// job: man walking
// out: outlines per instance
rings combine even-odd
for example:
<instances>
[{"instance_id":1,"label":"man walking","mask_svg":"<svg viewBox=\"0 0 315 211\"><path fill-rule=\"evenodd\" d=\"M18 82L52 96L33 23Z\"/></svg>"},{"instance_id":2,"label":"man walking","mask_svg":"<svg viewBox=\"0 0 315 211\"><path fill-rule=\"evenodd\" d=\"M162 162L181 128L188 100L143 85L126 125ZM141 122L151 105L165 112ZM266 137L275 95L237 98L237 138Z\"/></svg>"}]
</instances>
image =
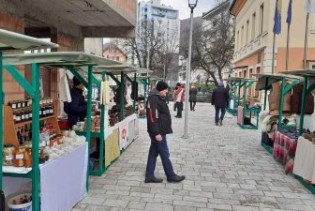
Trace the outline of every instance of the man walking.
<instances>
[{"instance_id":1,"label":"man walking","mask_svg":"<svg viewBox=\"0 0 315 211\"><path fill-rule=\"evenodd\" d=\"M190 105L190 109L191 111L195 111L195 109L197 98L197 90L194 85L192 85L189 91L189 97Z\"/></svg>"},{"instance_id":2,"label":"man walking","mask_svg":"<svg viewBox=\"0 0 315 211\"><path fill-rule=\"evenodd\" d=\"M215 124L218 125L223 125L223 121L225 113L226 110L225 110L228 105L229 99L229 95L228 91L224 88L224 84L222 80L221 80L218 85L214 90L212 94L211 104L215 106ZM220 117L219 119L219 114L221 111Z\"/></svg>"},{"instance_id":3,"label":"man walking","mask_svg":"<svg viewBox=\"0 0 315 211\"><path fill-rule=\"evenodd\" d=\"M150 92L147 102L147 130L149 134L151 141L151 145L149 151L146 169L145 178L145 183L160 183L164 180L155 177L154 173L156 165L157 156L160 155L164 171L168 182L180 182L185 179L185 176L180 176L175 173L171 162L169 158L170 155L167 143L166 134L172 133L171 121L171 117L169 109L164 97L168 94L168 85L163 81L159 81L156 86L156 89Z\"/></svg>"}]
</instances>

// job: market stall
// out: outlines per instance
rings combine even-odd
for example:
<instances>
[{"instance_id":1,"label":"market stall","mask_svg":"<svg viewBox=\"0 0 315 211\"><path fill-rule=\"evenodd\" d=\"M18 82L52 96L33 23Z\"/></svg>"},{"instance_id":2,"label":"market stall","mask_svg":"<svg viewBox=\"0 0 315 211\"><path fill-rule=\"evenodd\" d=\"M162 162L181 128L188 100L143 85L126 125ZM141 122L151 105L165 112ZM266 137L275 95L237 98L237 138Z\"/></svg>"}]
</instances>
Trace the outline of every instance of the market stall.
<instances>
[{"instance_id":1,"label":"market stall","mask_svg":"<svg viewBox=\"0 0 315 211\"><path fill-rule=\"evenodd\" d=\"M295 71L286 72L283 74L288 74L304 78L304 82L299 94L300 94L300 101L296 103L299 104L299 111L298 109L299 118L298 133L299 135L297 143L294 161L293 172L299 181L313 193L315 194L315 190L314 186L315 182L315 139L313 131L315 130L314 109L314 97L313 92L315 88L315 70L297 70Z\"/></svg>"},{"instance_id":2,"label":"market stall","mask_svg":"<svg viewBox=\"0 0 315 211\"><path fill-rule=\"evenodd\" d=\"M280 135L275 135L277 130L282 130L287 131L289 128L292 133L296 125L295 118L291 114L291 91L295 86L301 82L301 78L282 74L253 74L257 79L256 90L264 90L264 94L263 111L260 116L260 122L262 133L262 139L261 144L269 153L274 154L274 148L273 150L274 143L280 143ZM281 157L283 154L283 146L281 146ZM282 118L284 114L286 114L286 118ZM277 152L280 146L275 148ZM281 145L283 145L284 141L281 141ZM267 97L269 98L267 103ZM268 91L270 92L268 96Z\"/></svg>"},{"instance_id":3,"label":"market stall","mask_svg":"<svg viewBox=\"0 0 315 211\"><path fill-rule=\"evenodd\" d=\"M258 116L260 111L260 107L249 99L248 100L247 91L255 82L255 79L245 78L231 77L227 79L227 83L231 85L230 98L229 106L227 110L227 111L233 115L237 115L237 123L241 128L246 129L257 129L258 127ZM237 94L236 96L236 92L237 90Z\"/></svg>"},{"instance_id":4,"label":"market stall","mask_svg":"<svg viewBox=\"0 0 315 211\"><path fill-rule=\"evenodd\" d=\"M54 43L44 41L31 37L12 32L6 30L0 29L0 79L1 83L0 88L0 102L4 103L3 84L3 56L2 52L8 50L19 50L36 49L40 49L55 48L59 46ZM1 136L0 137L0 151L3 152L3 125L1 123L0 132ZM38 210L39 204L39 199L35 198L32 202L33 208L35 211ZM1 167L0 172L0 190L2 193L3 187L3 173ZM36 176L39 172L38 167L38 163L34 162L33 164L34 168L33 175ZM3 116L3 109L0 109L0 118L3 124ZM33 188L38 191L39 189L39 185L34 183ZM3 209L4 201L0 201L0 209ZM0 162L2 166L3 161L2 156L0 156ZM37 128L33 128L32 131L35 132Z\"/></svg>"},{"instance_id":5,"label":"market stall","mask_svg":"<svg viewBox=\"0 0 315 211\"><path fill-rule=\"evenodd\" d=\"M230 100L229 105L227 111L233 115L237 115L239 105L244 105L247 99L247 92L248 88L254 84L255 80L253 79L247 78L233 77L229 77L227 80L227 82L231 88L230 91Z\"/></svg>"},{"instance_id":6,"label":"market stall","mask_svg":"<svg viewBox=\"0 0 315 211\"><path fill-rule=\"evenodd\" d=\"M92 74L93 66L100 64L116 64L116 62L99 57L79 52L55 52L51 53L26 54L12 55L8 55L4 56L4 67L7 71L21 86L32 99L32 104L27 106L32 109L32 117L25 115L25 111L21 112L19 107L24 103L15 102L10 104L12 112L7 115L13 114L11 124L14 124L13 128L26 128L25 125L31 124L32 130L31 144L32 146L32 167L29 172L17 174L17 172L8 172L7 176L28 177L32 179L32 188L33 210L39 210L39 193L41 193L41 208L46 205L55 209L58 204L58 209L51 210L69 210L77 202L82 198L88 189L88 173L87 168L91 131L91 113ZM83 66L88 66L88 83L85 85L88 87L87 104L87 121L85 139L87 143L71 132L63 139L62 144L68 143L64 149L61 145L55 145L57 141L55 137L59 137L60 130L56 121L56 116L52 114L53 108L46 109L46 101L40 98L40 81L39 77L40 67L44 65L48 67L61 67L69 69L73 74L78 76L80 80L84 81L77 72L75 68ZM49 172L53 171L54 163L63 162L78 162L68 157L77 157L84 159L83 164L78 166L75 172L80 173L83 178L79 177L73 177L71 181L76 188L76 192L80 194L70 200L66 197L62 197L62 202L59 197L52 198L57 201L52 200L44 191L51 191L48 185L45 171ZM39 146L49 146L51 150L56 146L61 150L54 152L60 155L54 155L55 160L50 160L46 162L40 167L38 158ZM23 65L26 64L32 64L32 84L29 83L19 72L15 65ZM65 176L60 178L59 184L65 184L70 178ZM21 140L19 131L14 131L12 137ZM50 131L57 135L51 137ZM5 127L11 121L6 121ZM15 113L17 108L20 114ZM4 133L13 133L8 130ZM54 204L54 206L47 205L50 203ZM21 120L16 116L22 116ZM49 203L43 200L51 200ZM5 118L10 119L10 115ZM41 183L41 189L38 188ZM78 153L81 155L74 155ZM41 169L43 172L39 173Z\"/></svg>"},{"instance_id":7,"label":"market stall","mask_svg":"<svg viewBox=\"0 0 315 211\"><path fill-rule=\"evenodd\" d=\"M132 107L127 105L127 99L131 100L128 95L126 84L126 79L133 85L135 84L138 73L142 72L130 66L97 66L95 69L94 74L101 74L103 78L108 74L116 83L117 87L113 101L117 103L110 108L108 108L108 118L109 123L104 123L105 126L103 140L105 140L105 167L108 167L113 161L117 159L122 151L137 137L138 133L138 118L135 113L136 99L133 99ZM132 90L135 88L133 87L130 95L137 95L137 90ZM130 75L133 75L133 79L130 78ZM104 118L105 122L107 118Z\"/></svg>"}]
</instances>

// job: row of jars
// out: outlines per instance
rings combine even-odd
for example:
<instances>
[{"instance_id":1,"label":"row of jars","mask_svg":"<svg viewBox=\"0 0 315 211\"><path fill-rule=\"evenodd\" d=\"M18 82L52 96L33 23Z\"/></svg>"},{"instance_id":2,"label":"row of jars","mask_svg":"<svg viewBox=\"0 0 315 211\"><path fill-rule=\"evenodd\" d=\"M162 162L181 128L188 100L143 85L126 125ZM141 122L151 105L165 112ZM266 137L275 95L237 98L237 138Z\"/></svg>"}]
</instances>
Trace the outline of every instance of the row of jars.
<instances>
[{"instance_id":1,"label":"row of jars","mask_svg":"<svg viewBox=\"0 0 315 211\"><path fill-rule=\"evenodd\" d=\"M12 109L23 108L32 106L32 100L30 99L26 100L13 100L8 102L8 104ZM40 105L47 104L51 104L53 103L53 99L51 98L42 98L40 101Z\"/></svg>"},{"instance_id":2,"label":"row of jars","mask_svg":"<svg viewBox=\"0 0 315 211\"><path fill-rule=\"evenodd\" d=\"M21 109L14 111L13 115L13 119L15 123L23 122L24 121L28 121L32 119L32 108L24 108L26 109ZM49 106L42 106L39 111L40 118L41 117L50 116L54 114L54 110L52 105L47 105Z\"/></svg>"},{"instance_id":3,"label":"row of jars","mask_svg":"<svg viewBox=\"0 0 315 211\"><path fill-rule=\"evenodd\" d=\"M12 145L7 145L9 146L4 146L3 153L3 165L8 166L20 167L24 167L28 168L32 167L32 148L20 147L15 147ZM49 156L47 152L43 147L39 151L39 158L40 163L45 163L49 158Z\"/></svg>"}]
</instances>

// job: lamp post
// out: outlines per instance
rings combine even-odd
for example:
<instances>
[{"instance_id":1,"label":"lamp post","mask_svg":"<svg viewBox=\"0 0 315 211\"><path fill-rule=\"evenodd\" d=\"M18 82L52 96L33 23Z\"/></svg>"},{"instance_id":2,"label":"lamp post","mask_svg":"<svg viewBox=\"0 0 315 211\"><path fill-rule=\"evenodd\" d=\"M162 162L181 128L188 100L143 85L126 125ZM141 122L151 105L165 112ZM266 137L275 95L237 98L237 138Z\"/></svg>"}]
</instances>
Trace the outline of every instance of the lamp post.
<instances>
[{"instance_id":1,"label":"lamp post","mask_svg":"<svg viewBox=\"0 0 315 211\"><path fill-rule=\"evenodd\" d=\"M191 65L192 44L192 40L193 24L193 11L196 6L197 6L198 0L188 0L188 5L191 11L190 14L190 25L189 44L188 61L188 65L186 71L186 75L185 94L185 114L184 133L182 137L183 138L187 139L189 137L188 134L188 115L189 107L188 103L189 97L190 79Z\"/></svg>"}]
</instances>

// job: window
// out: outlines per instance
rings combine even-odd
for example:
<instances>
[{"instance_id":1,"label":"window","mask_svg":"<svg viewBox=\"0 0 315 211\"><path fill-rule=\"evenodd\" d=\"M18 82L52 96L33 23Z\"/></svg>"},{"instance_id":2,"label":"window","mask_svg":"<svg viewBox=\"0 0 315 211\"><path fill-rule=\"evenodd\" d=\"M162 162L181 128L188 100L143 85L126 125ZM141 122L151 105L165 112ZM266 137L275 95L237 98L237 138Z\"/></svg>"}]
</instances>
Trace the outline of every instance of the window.
<instances>
[{"instance_id":1,"label":"window","mask_svg":"<svg viewBox=\"0 0 315 211\"><path fill-rule=\"evenodd\" d=\"M262 34L264 29L264 7L263 3L260 7L260 34Z\"/></svg>"},{"instance_id":2,"label":"window","mask_svg":"<svg viewBox=\"0 0 315 211\"><path fill-rule=\"evenodd\" d=\"M237 51L240 47L240 40L238 39L240 39L239 35L239 31L237 31L237 38L236 40L237 44L236 42Z\"/></svg>"},{"instance_id":3,"label":"window","mask_svg":"<svg viewBox=\"0 0 315 211\"><path fill-rule=\"evenodd\" d=\"M252 26L251 37L252 41L255 37L255 33L256 27L255 28L256 17L256 13L253 13L252 18Z\"/></svg>"},{"instance_id":4,"label":"window","mask_svg":"<svg viewBox=\"0 0 315 211\"><path fill-rule=\"evenodd\" d=\"M249 20L247 20L246 25L246 42L245 40L246 43L244 44L248 44L249 40Z\"/></svg>"},{"instance_id":5,"label":"window","mask_svg":"<svg viewBox=\"0 0 315 211\"><path fill-rule=\"evenodd\" d=\"M242 26L241 31L241 47L245 46L244 45L244 26Z\"/></svg>"},{"instance_id":6,"label":"window","mask_svg":"<svg viewBox=\"0 0 315 211\"><path fill-rule=\"evenodd\" d=\"M116 61L119 61L119 56L117 56L116 59Z\"/></svg>"}]
</instances>

